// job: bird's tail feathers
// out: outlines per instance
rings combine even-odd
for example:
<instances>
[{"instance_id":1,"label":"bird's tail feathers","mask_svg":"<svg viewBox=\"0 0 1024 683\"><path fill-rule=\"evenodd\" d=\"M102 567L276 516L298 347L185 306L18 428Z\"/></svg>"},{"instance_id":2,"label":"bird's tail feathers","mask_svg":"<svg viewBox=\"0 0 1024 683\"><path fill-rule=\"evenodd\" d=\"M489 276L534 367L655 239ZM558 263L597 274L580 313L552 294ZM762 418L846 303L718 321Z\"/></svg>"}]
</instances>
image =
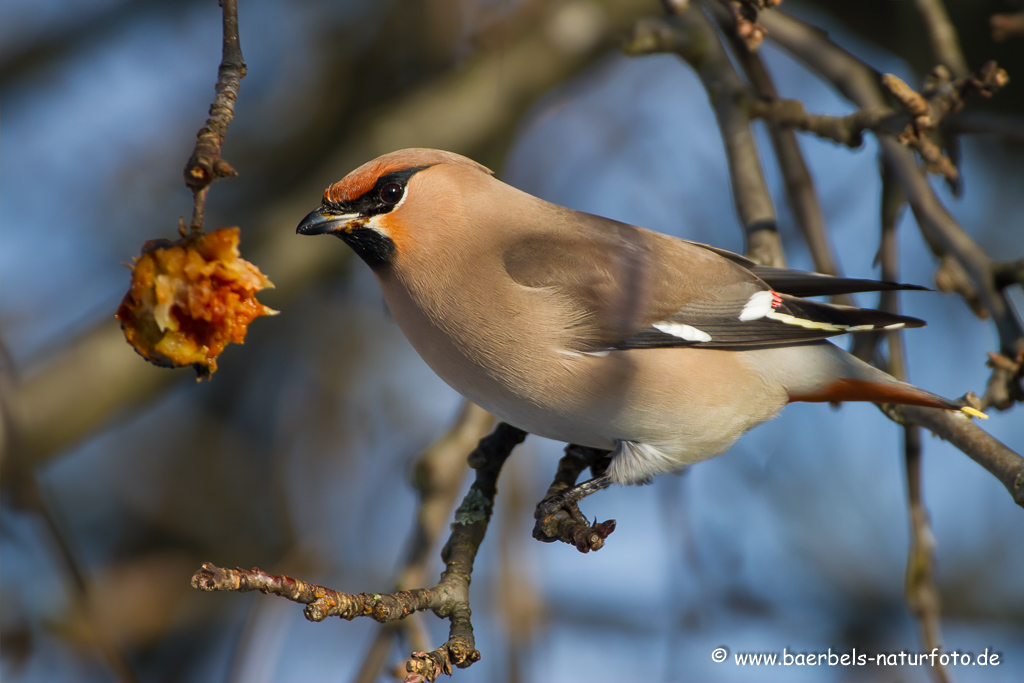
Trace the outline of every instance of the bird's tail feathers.
<instances>
[{"instance_id":1,"label":"bird's tail feathers","mask_svg":"<svg viewBox=\"0 0 1024 683\"><path fill-rule=\"evenodd\" d=\"M786 388L790 402L828 402L861 401L930 407L959 411L974 417L986 418L986 414L897 379L849 354L828 342L819 342L814 344L782 348L765 358L774 366L774 373ZM812 363L813 372L808 372L808 360Z\"/></svg>"},{"instance_id":2,"label":"bird's tail feathers","mask_svg":"<svg viewBox=\"0 0 1024 683\"><path fill-rule=\"evenodd\" d=\"M841 377L829 383L815 387L809 393L790 393L789 402L828 402L861 401L888 403L960 410L961 406L947 399L909 384L895 380L887 381Z\"/></svg>"}]
</instances>

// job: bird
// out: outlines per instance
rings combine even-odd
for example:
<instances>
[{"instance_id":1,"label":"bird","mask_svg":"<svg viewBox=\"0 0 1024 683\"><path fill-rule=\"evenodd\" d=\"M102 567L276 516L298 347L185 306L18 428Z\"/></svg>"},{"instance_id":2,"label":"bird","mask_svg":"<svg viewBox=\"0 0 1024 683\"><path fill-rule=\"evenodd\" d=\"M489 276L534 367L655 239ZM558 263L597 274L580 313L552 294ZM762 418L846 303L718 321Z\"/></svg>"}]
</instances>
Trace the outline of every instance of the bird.
<instances>
[{"instance_id":1,"label":"bird","mask_svg":"<svg viewBox=\"0 0 1024 683\"><path fill-rule=\"evenodd\" d=\"M612 452L603 484L639 484L726 452L745 432L777 415L788 403L861 401L934 407L984 417L982 413L892 377L834 345L826 338L847 333L924 326L920 319L882 311L825 303L804 297L924 287L767 267L732 252L549 203L500 181L486 166L449 151L418 148L388 153L362 165L324 190L321 202L296 228L300 235L332 234L344 241L374 272L393 318L419 355L453 389L509 424L541 437Z\"/></svg>"}]
</instances>

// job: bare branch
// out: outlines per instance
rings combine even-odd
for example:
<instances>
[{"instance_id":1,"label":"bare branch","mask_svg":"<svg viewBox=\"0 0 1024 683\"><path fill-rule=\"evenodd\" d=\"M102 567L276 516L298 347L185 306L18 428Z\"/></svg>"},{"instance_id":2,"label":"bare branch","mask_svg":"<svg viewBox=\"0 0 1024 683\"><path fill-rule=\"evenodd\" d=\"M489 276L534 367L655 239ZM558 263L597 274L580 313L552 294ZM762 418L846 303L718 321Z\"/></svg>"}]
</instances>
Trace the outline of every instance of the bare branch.
<instances>
[{"instance_id":1,"label":"bare branch","mask_svg":"<svg viewBox=\"0 0 1024 683\"><path fill-rule=\"evenodd\" d=\"M624 47L625 53L635 55L662 52L673 52L688 62L702 81L716 116L728 159L734 202L746 235L747 245L746 256L759 263L784 268L785 260L778 234L774 209L762 171L756 146L750 127L750 118L741 105L748 98L745 85L735 70L721 43L716 30L702 12L692 9L674 17L670 21L652 18L637 21Z\"/></svg>"},{"instance_id":2,"label":"bare branch","mask_svg":"<svg viewBox=\"0 0 1024 683\"><path fill-rule=\"evenodd\" d=\"M985 111L973 111L968 110L954 113L948 116L942 123L941 129L945 134L954 135L994 135L1008 141L1020 143L1024 141L1024 119L1018 116Z\"/></svg>"},{"instance_id":3,"label":"bare branch","mask_svg":"<svg viewBox=\"0 0 1024 683\"><path fill-rule=\"evenodd\" d=\"M981 301L992 317L999 335L1001 352L1012 357L1024 346L1024 329L1016 312L1001 295L994 284L993 261L953 218L939 200L925 175L915 162L912 153L892 136L880 135L879 141L884 158L889 163L906 196L925 239L940 256L948 254L955 258L968 274ZM886 106L877 74L854 56L832 43L823 32L778 12L769 12L762 15L772 39L829 81L861 108L878 108Z\"/></svg>"},{"instance_id":4,"label":"bare branch","mask_svg":"<svg viewBox=\"0 0 1024 683\"><path fill-rule=\"evenodd\" d=\"M720 0L722 9L726 10L730 19L726 33L731 38L744 46L746 50L752 53L757 51L763 41L767 29L757 23L759 12L779 5L783 0Z\"/></svg>"},{"instance_id":5,"label":"bare branch","mask_svg":"<svg viewBox=\"0 0 1024 683\"><path fill-rule=\"evenodd\" d=\"M308 620L318 622L334 615L349 620L362 616L368 616L382 623L400 619L417 611L440 608L438 597L430 589L419 589L387 594L368 593L350 594L345 593L283 575L274 575L257 568L248 570L240 568L232 569L221 568L211 563L204 563L202 567L192 578L192 587L208 592L217 591L248 592L254 590L286 598L291 601L306 605L304 614Z\"/></svg>"},{"instance_id":6,"label":"bare branch","mask_svg":"<svg viewBox=\"0 0 1024 683\"><path fill-rule=\"evenodd\" d=\"M449 431L424 451L413 466L412 482L419 495L413 530L407 545L406 556L396 582L396 591L423 585L427 566L438 538L451 514L466 468L466 455L494 426L495 418L471 402L465 401L457 420ZM407 632L416 623L416 614L398 623L388 623L380 630L368 649L354 681L370 683L377 680L392 642L404 627ZM415 650L423 650L421 629L414 629L409 639Z\"/></svg>"},{"instance_id":7,"label":"bare branch","mask_svg":"<svg viewBox=\"0 0 1024 683\"><path fill-rule=\"evenodd\" d=\"M860 147L863 143L863 133L867 130L898 132L905 122L905 117L900 117L889 109L859 109L845 116L816 115L807 112L801 101L786 99L769 99L750 102L748 106L752 117L764 119L774 127L801 130L852 148Z\"/></svg>"},{"instance_id":8,"label":"bare branch","mask_svg":"<svg viewBox=\"0 0 1024 683\"><path fill-rule=\"evenodd\" d=\"M906 425L903 429L904 460L907 477L908 505L911 533L905 580L905 598L910 609L920 623L925 651L933 651L941 647L940 623L941 601L934 575L935 542L927 512L924 506L921 481L922 463L921 429L916 425ZM896 237L899 216L905 203L903 194L898 189L889 168L883 166L883 199L880 218L881 232L878 256L883 280L900 281L898 243ZM903 330L890 330L885 333L889 349L887 371L899 380L907 381L907 372ZM879 309L896 314L900 312L900 291L885 291L880 293ZM949 677L941 663L932 662L931 670L939 683L948 683Z\"/></svg>"},{"instance_id":9,"label":"bare branch","mask_svg":"<svg viewBox=\"0 0 1024 683\"><path fill-rule=\"evenodd\" d=\"M925 239L939 255L950 255L963 267L983 304L992 317L999 335L1002 355L1014 359L1024 348L1024 329L1008 298L995 286L995 263L955 220L941 203L908 149L890 135L879 135L879 141L883 157L910 204ZM886 106L877 74L854 56L832 43L823 32L778 12L769 12L762 17L773 40L830 82L861 108L878 108ZM1002 482L1018 504L1024 505L1024 459L962 416L946 411L908 406L896 406L887 408L887 414L901 424L917 424L930 430L950 442L988 470ZM1015 395L1020 391L1019 380L1007 387L1006 395Z\"/></svg>"},{"instance_id":10,"label":"bare branch","mask_svg":"<svg viewBox=\"0 0 1024 683\"><path fill-rule=\"evenodd\" d=\"M825 221L814 183L803 156L795 133L791 126L769 119L768 128L777 160L784 180L787 199L810 252L816 272L838 276L841 272L836 263L826 232ZM730 18L719 2L705 2L725 34L731 38L734 53L758 99L751 104L780 104L778 94L772 79L761 59L730 26ZM853 305L852 298L847 295L833 297L834 303Z\"/></svg>"},{"instance_id":11,"label":"bare branch","mask_svg":"<svg viewBox=\"0 0 1024 683\"><path fill-rule=\"evenodd\" d=\"M1024 458L983 430L962 414L952 411L914 406L899 406L887 405L882 408L890 418L901 424L915 424L930 430L937 436L951 443L989 471L1004 485L1018 505L1024 507Z\"/></svg>"},{"instance_id":12,"label":"bare branch","mask_svg":"<svg viewBox=\"0 0 1024 683\"><path fill-rule=\"evenodd\" d=\"M1013 406L1014 402L1024 402L1024 387L1021 382L1024 377L1024 349L1014 357L1009 357L1003 354L992 352L988 353L988 367L993 369L980 404L984 407L990 406L1000 410L1005 410Z\"/></svg>"},{"instance_id":13,"label":"bare branch","mask_svg":"<svg viewBox=\"0 0 1024 683\"><path fill-rule=\"evenodd\" d=\"M935 543L929 518L923 502L921 482L922 456L920 427L908 424L904 429L904 452L907 477L909 514L911 527L911 540L908 556L905 579L905 598L909 607L920 623L924 650L931 652L942 647L940 627L941 601L934 574ZM950 679L946 668L939 662L932 661L931 671L938 683L948 683Z\"/></svg>"},{"instance_id":14,"label":"bare branch","mask_svg":"<svg viewBox=\"0 0 1024 683\"><path fill-rule=\"evenodd\" d=\"M1002 289L1015 284L1024 284L1024 257L1015 261L1002 263L998 263L994 265L994 276L996 286Z\"/></svg>"},{"instance_id":15,"label":"bare branch","mask_svg":"<svg viewBox=\"0 0 1024 683\"><path fill-rule=\"evenodd\" d=\"M961 48L955 28L944 5L941 0L915 0L915 4L925 24L931 45L933 54L938 62L948 68L955 78L959 78L967 75L969 70Z\"/></svg>"},{"instance_id":16,"label":"bare branch","mask_svg":"<svg viewBox=\"0 0 1024 683\"><path fill-rule=\"evenodd\" d=\"M1007 73L989 61L979 72L951 82L945 69L937 66L920 94L892 73L881 75L881 82L902 104L907 113L898 113L888 108L864 107L844 116L817 115L806 112L802 103L796 100L783 100L762 93L767 90L759 87L759 99L746 103L751 117L766 119L774 128L799 129L850 147L858 147L862 144L864 131L869 130L878 135L898 136L899 141L917 151L929 172L944 175L951 184L959 183L959 171L951 159L945 155L931 136L941 125L948 115L962 108L965 98L974 93L988 97L1007 83ZM955 131L955 127L942 128L949 136Z\"/></svg>"},{"instance_id":17,"label":"bare branch","mask_svg":"<svg viewBox=\"0 0 1024 683\"><path fill-rule=\"evenodd\" d=\"M522 442L527 433L502 422L491 435L483 439L469 457L470 466L476 469L476 479L456 512L451 534L441 554L446 567L434 588L415 588L387 594L371 593L349 594L282 575L274 575L259 569L225 569L207 562L193 577L192 586L200 590L244 592L254 590L276 595L305 605L304 614L310 621L321 621L332 615L349 620L366 615L384 624L402 619L416 612L428 610L450 621L449 639L444 645L428 653L415 651L407 664L408 682L433 681L442 673L451 674L453 666L466 668L481 658L476 649L469 605L469 586L476 555L487 531L497 490L497 479L504 463L515 446Z\"/></svg>"},{"instance_id":18,"label":"bare branch","mask_svg":"<svg viewBox=\"0 0 1024 683\"><path fill-rule=\"evenodd\" d=\"M215 179L236 176L236 170L220 156L227 129L234 116L234 106L237 99L241 79L245 76L246 68L241 51L238 31L237 0L220 0L223 11L223 37L222 60L219 69L215 96L209 111L210 115L204 127L198 132L195 148L185 167L184 175L186 184L193 192L195 205L190 225L191 232L196 233L203 231L205 200L209 186Z\"/></svg>"},{"instance_id":19,"label":"bare branch","mask_svg":"<svg viewBox=\"0 0 1024 683\"><path fill-rule=\"evenodd\" d=\"M943 175L956 191L959 187L959 171L951 159L944 155L938 144L930 136L948 114L960 110L968 97L975 94L990 97L1008 83L1008 74L990 60L974 74L968 74L953 81L948 70L940 65L929 74L922 92L915 91L894 74L884 74L881 79L883 84L900 102L912 119L897 136L900 142L916 150L925 163L925 167L929 172Z\"/></svg>"},{"instance_id":20,"label":"bare branch","mask_svg":"<svg viewBox=\"0 0 1024 683\"><path fill-rule=\"evenodd\" d=\"M1013 13L1003 13L991 15L990 22L992 39L997 42L1001 42L1013 37L1024 35L1024 11Z\"/></svg>"}]
</instances>

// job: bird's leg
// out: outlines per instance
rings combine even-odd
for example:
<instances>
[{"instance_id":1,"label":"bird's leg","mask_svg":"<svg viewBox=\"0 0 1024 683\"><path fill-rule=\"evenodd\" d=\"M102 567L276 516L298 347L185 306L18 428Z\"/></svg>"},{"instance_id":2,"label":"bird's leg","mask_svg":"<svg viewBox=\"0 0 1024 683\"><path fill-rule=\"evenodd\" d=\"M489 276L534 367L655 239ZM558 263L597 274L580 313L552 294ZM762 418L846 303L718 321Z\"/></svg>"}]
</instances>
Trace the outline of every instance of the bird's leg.
<instances>
[{"instance_id":1,"label":"bird's leg","mask_svg":"<svg viewBox=\"0 0 1024 683\"><path fill-rule=\"evenodd\" d=\"M583 553L602 548L605 540L615 529L615 520L591 524L579 510L578 502L585 497L610 485L611 481L604 473L609 460L609 451L574 445L568 445L560 462L555 477L544 498L536 507L533 537L544 542L562 541L574 546ZM577 485L578 476L589 466L594 478Z\"/></svg>"}]
</instances>

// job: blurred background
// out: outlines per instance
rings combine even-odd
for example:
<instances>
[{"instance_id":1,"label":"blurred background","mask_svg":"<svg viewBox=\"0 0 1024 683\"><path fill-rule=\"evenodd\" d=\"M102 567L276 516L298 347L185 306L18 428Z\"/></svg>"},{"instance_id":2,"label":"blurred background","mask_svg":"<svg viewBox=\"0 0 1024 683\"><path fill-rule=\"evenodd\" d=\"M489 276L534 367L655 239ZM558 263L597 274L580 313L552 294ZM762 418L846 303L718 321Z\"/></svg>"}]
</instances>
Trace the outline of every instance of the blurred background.
<instances>
[{"instance_id":1,"label":"blurred background","mask_svg":"<svg viewBox=\"0 0 1024 683\"><path fill-rule=\"evenodd\" d=\"M625 58L618 48L635 18L662 13L657 3L614 0L243 1L239 9L241 45L248 66L223 154L241 174L211 187L206 226L241 225L243 254L278 284L259 298L282 314L254 322L244 346L229 346L212 381L196 384L192 372L150 368L124 343L113 314L129 283L128 263L146 239L172 237L192 202L180 176L212 97L221 46L221 11L213 0L8 0L0 5L0 173L3 468L0 516L0 677L5 682L354 680L380 627L371 621L308 623L297 605L257 594L198 594L188 581L203 560L285 573L347 591L388 591L397 578L415 513L414 462L456 420L462 400L422 364L390 319L371 272L338 241L295 237L294 229L327 185L376 155L408 146L442 147L474 157L516 187L561 204L741 252L744 247L715 118L693 69L673 55ZM562 445L531 436L502 474L498 509L474 572L472 604L482 662L455 674L458 681L926 681L928 670L825 667L758 669L713 663L710 650L916 652L923 645L902 596L909 529L900 430L871 405L795 405L744 438L728 454L644 487L612 488L584 502L586 515L618 519L618 530L596 555L531 540L532 508L549 484ZM999 482L958 450L925 436L924 498L934 526L944 642L949 650L1001 652L1001 666L951 672L957 681L1020 681L1024 669L1024 516ZM971 69L995 58L1013 80L1001 94L970 108L1009 117L1005 134L963 137L963 196L935 181L941 200L990 254L1004 261L1024 253L1024 37L993 43L989 16L1023 9L1020 2L947 0ZM880 188L874 138L855 151L802 135L836 253L848 275L875 278ZM930 322L907 335L910 380L947 397L985 389L985 353L998 347L992 324L977 320L957 296L935 292L904 295L904 311ZM917 86L935 61L914 3L886 0L844 3L785 1L784 10L829 31L831 38L872 66ZM812 113L846 114L853 106L766 40L761 52L783 97L799 98ZM787 205L767 136L755 126L790 266L813 267ZM936 264L909 216L899 230L903 281L932 285ZM1018 452L1024 447L1020 409L995 414L983 426ZM422 621L430 648L445 642L448 624L428 614ZM401 642L385 655L384 681L411 649ZM440 568L436 547L425 576L431 586Z\"/></svg>"}]
</instances>

